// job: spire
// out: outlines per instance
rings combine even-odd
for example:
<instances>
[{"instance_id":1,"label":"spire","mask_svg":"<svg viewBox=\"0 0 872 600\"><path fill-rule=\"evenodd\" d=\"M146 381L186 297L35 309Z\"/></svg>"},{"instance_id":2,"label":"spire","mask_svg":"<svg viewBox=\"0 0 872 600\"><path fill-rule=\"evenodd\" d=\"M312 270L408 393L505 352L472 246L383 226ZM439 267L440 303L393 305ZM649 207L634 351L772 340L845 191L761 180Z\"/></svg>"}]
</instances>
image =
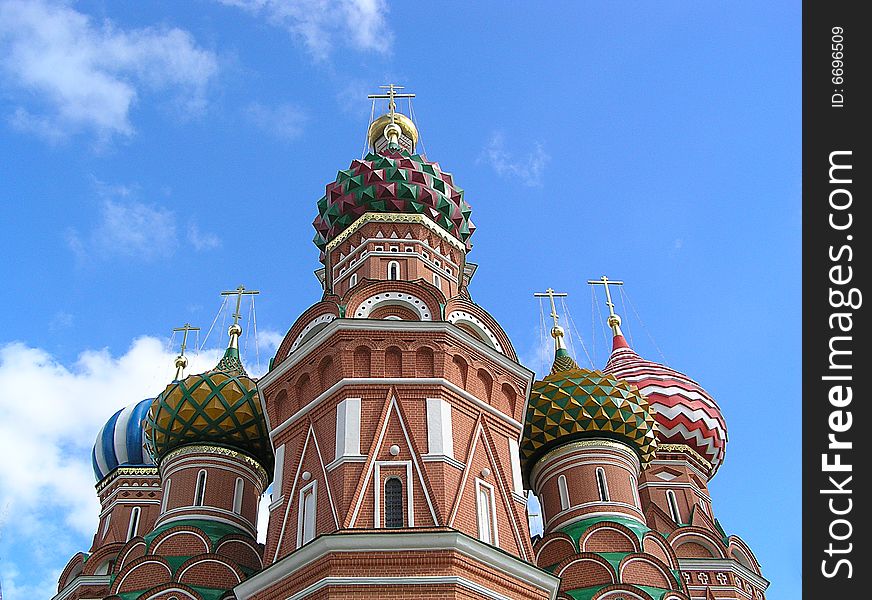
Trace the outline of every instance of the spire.
<instances>
[{"instance_id":1,"label":"spire","mask_svg":"<svg viewBox=\"0 0 872 600\"><path fill-rule=\"evenodd\" d=\"M613 333L613 351L621 347L629 347L620 328L621 320L620 316L615 313L614 308L614 304L612 300L609 285L623 286L624 281L610 280L604 275L598 280L588 280L587 283L591 285L603 285L606 295L606 304L609 309L609 316L607 322Z\"/></svg>"},{"instance_id":2,"label":"spire","mask_svg":"<svg viewBox=\"0 0 872 600\"><path fill-rule=\"evenodd\" d=\"M212 371L224 371L236 374L246 374L239 355L238 342L239 338L243 330L239 323L241 316L240 310L242 297L246 295L254 296L260 293L258 290L247 290L244 285L240 285L234 290L228 290L220 292L222 296L229 296L236 295L236 306L233 315L233 321L228 330L229 339L228 346L223 357Z\"/></svg>"},{"instance_id":3,"label":"spire","mask_svg":"<svg viewBox=\"0 0 872 600\"><path fill-rule=\"evenodd\" d=\"M555 357L551 370L551 374L561 371L578 368L578 366L570 355L565 345L564 339L565 331L559 324L559 316L557 313L554 297L565 297L569 294L555 292L552 288L548 288L544 293L534 293L534 297L548 297L550 301L551 309L550 315L553 319L554 324L551 330L551 335L554 339L555 343Z\"/></svg>"},{"instance_id":4,"label":"spire","mask_svg":"<svg viewBox=\"0 0 872 600\"><path fill-rule=\"evenodd\" d=\"M176 371L174 381L181 381L184 377L184 369L187 367L188 361L184 355L186 348L186 344L188 333L191 331L200 331L200 327L192 327L189 323L185 323L182 327L174 328L173 332L183 331L183 337L179 354L175 360Z\"/></svg>"}]
</instances>

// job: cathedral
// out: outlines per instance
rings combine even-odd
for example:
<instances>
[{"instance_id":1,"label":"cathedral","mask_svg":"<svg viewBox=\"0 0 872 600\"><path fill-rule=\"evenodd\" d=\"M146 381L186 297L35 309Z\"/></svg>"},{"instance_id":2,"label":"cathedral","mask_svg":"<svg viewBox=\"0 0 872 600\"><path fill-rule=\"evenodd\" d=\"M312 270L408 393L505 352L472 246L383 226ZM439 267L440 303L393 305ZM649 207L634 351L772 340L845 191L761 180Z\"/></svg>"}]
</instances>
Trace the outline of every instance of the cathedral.
<instances>
[{"instance_id":1,"label":"cathedral","mask_svg":"<svg viewBox=\"0 0 872 600\"><path fill-rule=\"evenodd\" d=\"M291 324L262 378L249 377L239 354L239 302L248 291L240 285L227 351L211 371L187 375L183 341L174 379L159 394L117 411L98 433L92 459L101 511L91 547L72 556L62 573L54 600L242 600L355 599L669 600L764 599L768 582L748 545L720 527L707 485L724 460L728 429L716 401L691 377L638 355L625 340L609 291L614 282L602 277L610 311L612 354L600 371L580 368L567 348L551 290L553 366L542 380L522 364L501 325L471 297L470 287L477 265L467 260L474 231L470 207L453 176L417 152L418 131L412 119L396 110L396 88L388 86L389 112L371 122L368 133L370 152L341 171L318 202L314 225L323 294ZM543 531L531 537L527 503L531 493L540 500ZM265 544L257 541L259 503L271 484Z\"/></svg>"}]
</instances>

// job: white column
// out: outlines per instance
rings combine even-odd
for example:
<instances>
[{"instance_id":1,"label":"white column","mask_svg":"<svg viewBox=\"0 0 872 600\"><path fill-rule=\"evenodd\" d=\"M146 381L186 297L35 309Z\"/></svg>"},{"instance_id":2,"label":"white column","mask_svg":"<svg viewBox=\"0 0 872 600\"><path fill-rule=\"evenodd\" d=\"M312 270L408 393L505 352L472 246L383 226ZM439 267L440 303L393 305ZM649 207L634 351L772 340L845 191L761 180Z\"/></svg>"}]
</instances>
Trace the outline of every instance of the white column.
<instances>
[{"instance_id":1,"label":"white column","mask_svg":"<svg viewBox=\"0 0 872 600\"><path fill-rule=\"evenodd\" d=\"M517 495L523 495L523 484L521 472L521 466L519 454L519 441L513 438L508 438L509 449L509 453L511 465L512 482L513 490Z\"/></svg>"},{"instance_id":2,"label":"white column","mask_svg":"<svg viewBox=\"0 0 872 600\"><path fill-rule=\"evenodd\" d=\"M335 459L350 456L360 456L360 428L361 398L348 398L337 404Z\"/></svg>"},{"instance_id":3,"label":"white column","mask_svg":"<svg viewBox=\"0 0 872 600\"><path fill-rule=\"evenodd\" d=\"M438 398L430 398L426 399L427 417L428 455L441 455L453 458L453 435L451 406L448 401Z\"/></svg>"}]
</instances>

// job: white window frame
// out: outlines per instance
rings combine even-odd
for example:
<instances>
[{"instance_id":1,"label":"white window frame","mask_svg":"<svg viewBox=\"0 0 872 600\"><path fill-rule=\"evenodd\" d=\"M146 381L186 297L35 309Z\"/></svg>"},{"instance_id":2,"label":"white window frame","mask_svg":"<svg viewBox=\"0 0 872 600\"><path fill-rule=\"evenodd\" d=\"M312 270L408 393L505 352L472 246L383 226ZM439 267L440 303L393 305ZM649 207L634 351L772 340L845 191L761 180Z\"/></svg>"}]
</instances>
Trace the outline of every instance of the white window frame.
<instances>
[{"instance_id":1,"label":"white window frame","mask_svg":"<svg viewBox=\"0 0 872 600\"><path fill-rule=\"evenodd\" d=\"M300 489L298 500L298 517L297 540L297 549L316 537L317 513L317 480L314 481ZM305 527L304 518L309 517L305 510L305 503L306 497L311 494L312 498L313 511L310 518L312 525L312 537L304 541Z\"/></svg>"},{"instance_id":2,"label":"white window frame","mask_svg":"<svg viewBox=\"0 0 872 600\"><path fill-rule=\"evenodd\" d=\"M195 486L193 503L192 506L204 506L205 500L206 483L208 475L206 469L202 469L198 472Z\"/></svg>"},{"instance_id":3,"label":"white window frame","mask_svg":"<svg viewBox=\"0 0 872 600\"><path fill-rule=\"evenodd\" d=\"M242 514L242 506L244 494L244 488L245 486L243 477L237 477L234 486L234 492L232 509L235 514L240 515Z\"/></svg>"},{"instance_id":4,"label":"white window frame","mask_svg":"<svg viewBox=\"0 0 872 600\"><path fill-rule=\"evenodd\" d=\"M374 497L374 527L378 529L384 527L382 511L382 498L384 491L384 484L386 479L397 475L391 473L383 481L381 473L382 467L401 467L405 468L405 481L400 477L401 482L403 482L406 499L407 518L405 527L414 527L414 493L412 483L412 462L408 461L376 461L374 467L373 479L377 487L373 495Z\"/></svg>"},{"instance_id":5,"label":"white window frame","mask_svg":"<svg viewBox=\"0 0 872 600\"><path fill-rule=\"evenodd\" d=\"M389 261L387 267L387 280L401 280L401 272L400 265L398 261ZM394 267L396 270L396 277L392 277L392 270Z\"/></svg>"},{"instance_id":6,"label":"white window frame","mask_svg":"<svg viewBox=\"0 0 872 600\"><path fill-rule=\"evenodd\" d=\"M350 275L349 282L349 287L352 287L356 285L358 280L358 276L357 273L354 273Z\"/></svg>"},{"instance_id":7,"label":"white window frame","mask_svg":"<svg viewBox=\"0 0 872 600\"><path fill-rule=\"evenodd\" d=\"M669 507L671 517L672 517L676 524L681 524L681 516L679 508L675 494L673 490L667 490L666 493L667 503Z\"/></svg>"},{"instance_id":8,"label":"white window frame","mask_svg":"<svg viewBox=\"0 0 872 600\"><path fill-rule=\"evenodd\" d=\"M126 541L128 541L137 535L138 529L139 524L141 516L141 508L138 506L134 506L131 511L127 534Z\"/></svg>"},{"instance_id":9,"label":"white window frame","mask_svg":"<svg viewBox=\"0 0 872 600\"><path fill-rule=\"evenodd\" d=\"M569 492L566 476L562 474L559 475L557 480L559 497L560 500L561 510L565 510L571 507Z\"/></svg>"},{"instance_id":10,"label":"white window frame","mask_svg":"<svg viewBox=\"0 0 872 600\"><path fill-rule=\"evenodd\" d=\"M610 497L606 475L604 469L601 467L597 467L596 470L595 475L600 502L610 502Z\"/></svg>"},{"instance_id":11,"label":"white window frame","mask_svg":"<svg viewBox=\"0 0 872 600\"><path fill-rule=\"evenodd\" d=\"M478 539L499 548L499 540L495 496L495 487L480 479L476 478L476 519L478 527ZM483 508L485 509L489 517L490 532L486 531L485 532L481 517ZM486 493L489 506L485 507L481 506L482 490Z\"/></svg>"}]
</instances>

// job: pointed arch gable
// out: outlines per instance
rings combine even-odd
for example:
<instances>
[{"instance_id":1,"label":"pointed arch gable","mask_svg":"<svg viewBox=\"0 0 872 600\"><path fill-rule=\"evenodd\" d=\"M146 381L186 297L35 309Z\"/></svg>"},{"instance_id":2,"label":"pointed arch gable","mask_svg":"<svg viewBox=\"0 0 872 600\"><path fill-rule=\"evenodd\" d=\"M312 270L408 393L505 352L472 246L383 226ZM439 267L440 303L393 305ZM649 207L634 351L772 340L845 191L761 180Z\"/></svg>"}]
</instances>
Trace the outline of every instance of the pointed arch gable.
<instances>
[{"instance_id":1,"label":"pointed arch gable","mask_svg":"<svg viewBox=\"0 0 872 600\"><path fill-rule=\"evenodd\" d=\"M433 523L438 525L441 521L432 499L432 490L425 472L421 467L420 453L410 434L406 419L402 408L399 402L396 388L392 386L389 391L380 416L378 432L369 448L364 470L356 489L351 509L345 520L347 527L353 527L360 513L365 493L373 477L379 449L383 447L386 432L391 415L396 414L406 444L410 451L412 464L414 473L424 495Z\"/></svg>"}]
</instances>

